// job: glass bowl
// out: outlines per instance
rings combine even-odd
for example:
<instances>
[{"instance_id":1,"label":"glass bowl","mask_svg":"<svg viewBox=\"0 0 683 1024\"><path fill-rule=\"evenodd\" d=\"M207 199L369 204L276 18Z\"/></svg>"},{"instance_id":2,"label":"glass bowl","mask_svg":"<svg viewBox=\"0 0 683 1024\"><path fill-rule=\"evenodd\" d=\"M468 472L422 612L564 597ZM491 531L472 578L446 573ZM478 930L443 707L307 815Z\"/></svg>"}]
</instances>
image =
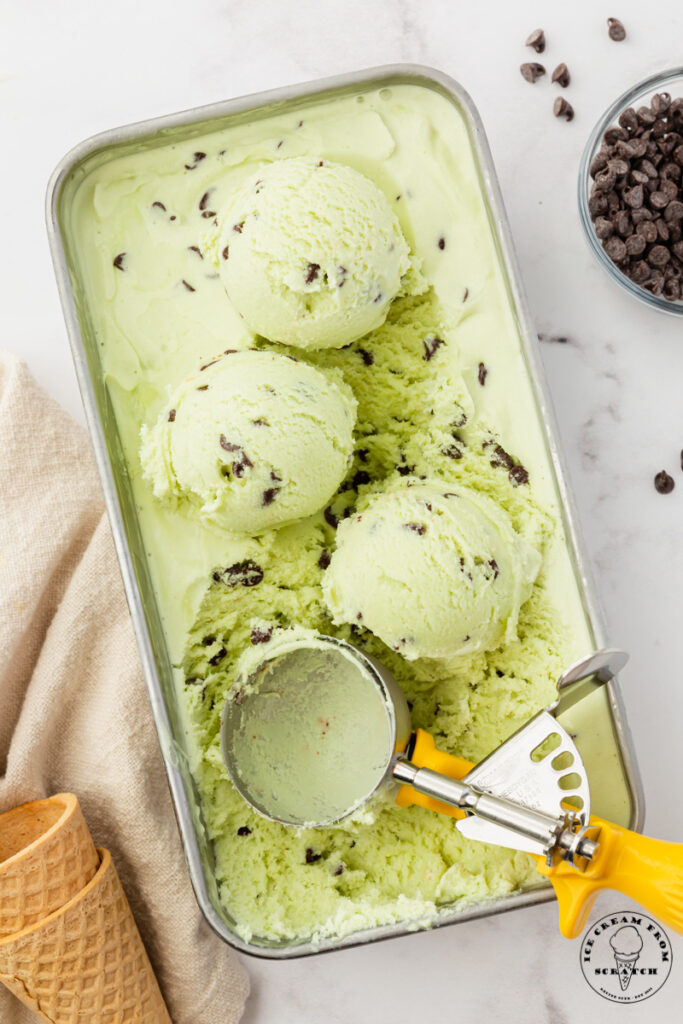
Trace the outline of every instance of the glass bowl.
<instances>
[{"instance_id":1,"label":"glass bowl","mask_svg":"<svg viewBox=\"0 0 683 1024\"><path fill-rule=\"evenodd\" d=\"M600 149L605 131L617 122L618 116L627 108L648 105L654 93L667 92L675 99L683 96L683 66L653 75L628 90L610 105L593 130L582 155L579 174L578 195L580 218L590 247L607 273L631 295L650 306L673 315L683 316L683 299L675 300L653 294L630 279L607 255L595 231L588 206L592 185L590 167L595 156Z\"/></svg>"}]
</instances>

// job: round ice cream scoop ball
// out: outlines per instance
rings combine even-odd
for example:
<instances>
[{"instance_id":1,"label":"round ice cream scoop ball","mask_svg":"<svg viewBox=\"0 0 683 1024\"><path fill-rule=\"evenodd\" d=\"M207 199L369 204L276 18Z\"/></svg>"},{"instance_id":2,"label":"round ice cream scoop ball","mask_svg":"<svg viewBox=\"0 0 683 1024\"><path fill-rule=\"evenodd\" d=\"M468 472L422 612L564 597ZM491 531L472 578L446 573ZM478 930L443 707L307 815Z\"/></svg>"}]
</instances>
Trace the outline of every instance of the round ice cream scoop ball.
<instances>
[{"instance_id":1,"label":"round ice cream scoop ball","mask_svg":"<svg viewBox=\"0 0 683 1024\"><path fill-rule=\"evenodd\" d=\"M252 331L274 341L310 350L344 346L381 325L410 265L408 246L386 197L371 180L346 165L306 158L280 160L260 169L236 192L221 217L221 231L218 244L220 276L230 300Z\"/></svg>"},{"instance_id":2,"label":"round ice cream scoop ball","mask_svg":"<svg viewBox=\"0 0 683 1024\"><path fill-rule=\"evenodd\" d=\"M144 473L158 499L181 502L197 510L201 517L231 532L256 534L309 516L324 506L344 478L352 457L356 400L343 381L280 353L250 349L224 354L179 387L154 427L142 431L141 459Z\"/></svg>"},{"instance_id":3,"label":"round ice cream scoop ball","mask_svg":"<svg viewBox=\"0 0 683 1024\"><path fill-rule=\"evenodd\" d=\"M362 624L407 659L447 657L492 649L515 638L519 611L529 594L540 565L540 555L515 531L505 511L488 497L472 490L433 481L388 490L374 498L365 510L341 524L337 536L337 547L323 580L324 597L336 623Z\"/></svg>"}]
</instances>

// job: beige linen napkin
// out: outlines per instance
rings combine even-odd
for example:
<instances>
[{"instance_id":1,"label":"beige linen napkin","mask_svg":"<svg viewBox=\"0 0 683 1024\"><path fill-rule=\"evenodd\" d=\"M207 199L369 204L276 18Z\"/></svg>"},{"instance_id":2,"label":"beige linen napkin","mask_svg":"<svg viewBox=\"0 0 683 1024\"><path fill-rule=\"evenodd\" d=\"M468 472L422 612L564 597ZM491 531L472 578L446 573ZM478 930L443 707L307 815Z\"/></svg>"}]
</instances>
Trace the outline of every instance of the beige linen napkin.
<instances>
[{"instance_id":1,"label":"beige linen napkin","mask_svg":"<svg viewBox=\"0 0 683 1024\"><path fill-rule=\"evenodd\" d=\"M198 910L185 866L158 744L141 672L110 531L87 436L34 382L25 366L13 356L0 354L0 810L59 791L76 792L96 843L110 849L175 1024L230 1024L240 1019L249 983L234 953L211 932ZM34 1016L0 985L0 1021L4 1024L30 1024Z\"/></svg>"}]
</instances>

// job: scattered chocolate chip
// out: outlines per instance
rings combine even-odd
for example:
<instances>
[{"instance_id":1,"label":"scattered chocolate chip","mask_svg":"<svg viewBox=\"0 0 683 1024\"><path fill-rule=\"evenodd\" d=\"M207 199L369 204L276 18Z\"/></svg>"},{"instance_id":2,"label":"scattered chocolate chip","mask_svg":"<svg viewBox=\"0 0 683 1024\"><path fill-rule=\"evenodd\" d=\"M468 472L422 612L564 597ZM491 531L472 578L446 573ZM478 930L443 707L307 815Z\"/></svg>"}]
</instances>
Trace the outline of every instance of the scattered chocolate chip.
<instances>
[{"instance_id":1,"label":"scattered chocolate chip","mask_svg":"<svg viewBox=\"0 0 683 1024\"><path fill-rule=\"evenodd\" d=\"M364 470L358 470L350 482L352 487L356 489L371 482L370 474Z\"/></svg>"},{"instance_id":2,"label":"scattered chocolate chip","mask_svg":"<svg viewBox=\"0 0 683 1024\"><path fill-rule=\"evenodd\" d=\"M206 158L206 153L198 151L193 154L193 158L192 163L184 165L186 170L190 170L195 169L202 160Z\"/></svg>"},{"instance_id":3,"label":"scattered chocolate chip","mask_svg":"<svg viewBox=\"0 0 683 1024\"><path fill-rule=\"evenodd\" d=\"M152 208L156 208L161 210L165 213L167 209L163 202L159 201L155 201L151 204Z\"/></svg>"},{"instance_id":4,"label":"scattered chocolate chip","mask_svg":"<svg viewBox=\"0 0 683 1024\"><path fill-rule=\"evenodd\" d=\"M487 562L489 566L493 572L493 578L494 580L498 578L500 571L497 563L495 559L491 559Z\"/></svg>"},{"instance_id":5,"label":"scattered chocolate chip","mask_svg":"<svg viewBox=\"0 0 683 1024\"><path fill-rule=\"evenodd\" d=\"M264 427L270 426L267 420L263 418L258 418L253 420L252 419L252 423L257 426Z\"/></svg>"},{"instance_id":6,"label":"scattered chocolate chip","mask_svg":"<svg viewBox=\"0 0 683 1024\"><path fill-rule=\"evenodd\" d=\"M481 386L485 386L488 371L484 363L480 362L478 366L478 381Z\"/></svg>"},{"instance_id":7,"label":"scattered chocolate chip","mask_svg":"<svg viewBox=\"0 0 683 1024\"><path fill-rule=\"evenodd\" d=\"M344 864L340 863L336 868L334 872L334 876L337 877L343 874L344 870Z\"/></svg>"},{"instance_id":8,"label":"scattered chocolate chip","mask_svg":"<svg viewBox=\"0 0 683 1024\"><path fill-rule=\"evenodd\" d=\"M469 289L466 287L463 294L463 298L462 299L463 303L468 300L469 294Z\"/></svg>"},{"instance_id":9,"label":"scattered chocolate chip","mask_svg":"<svg viewBox=\"0 0 683 1024\"><path fill-rule=\"evenodd\" d=\"M216 637L213 635L208 635L202 638L201 643L204 646L211 646L216 641Z\"/></svg>"},{"instance_id":10,"label":"scattered chocolate chip","mask_svg":"<svg viewBox=\"0 0 683 1024\"><path fill-rule=\"evenodd\" d=\"M252 560L246 559L228 567L223 570L218 570L213 573L213 578L215 582L222 582L231 587L239 586L252 587L260 584L264 577L264 572L262 568Z\"/></svg>"},{"instance_id":11,"label":"scattered chocolate chip","mask_svg":"<svg viewBox=\"0 0 683 1024\"><path fill-rule=\"evenodd\" d=\"M195 676L185 677L184 684L187 686L197 686L203 683L205 681L199 677Z\"/></svg>"},{"instance_id":12,"label":"scattered chocolate chip","mask_svg":"<svg viewBox=\"0 0 683 1024\"><path fill-rule=\"evenodd\" d=\"M227 260L229 257L229 245L226 245L223 249L221 253L221 256L223 260Z\"/></svg>"},{"instance_id":13,"label":"scattered chocolate chip","mask_svg":"<svg viewBox=\"0 0 683 1024\"><path fill-rule=\"evenodd\" d=\"M221 647L218 652L214 655L208 660L208 664L215 667L226 657L227 651L225 647Z\"/></svg>"},{"instance_id":14,"label":"scattered chocolate chip","mask_svg":"<svg viewBox=\"0 0 683 1024\"><path fill-rule=\"evenodd\" d=\"M495 468L499 467L503 467L510 470L514 467L514 462L511 457L500 444L495 443L493 452L490 461L490 465ZM487 444L485 441L484 447L490 446L491 442Z\"/></svg>"},{"instance_id":15,"label":"scattered chocolate chip","mask_svg":"<svg viewBox=\"0 0 683 1024\"><path fill-rule=\"evenodd\" d=\"M252 627L250 635L251 645L258 645L268 642L271 638L273 633L273 627L267 627L265 630L258 627Z\"/></svg>"},{"instance_id":16,"label":"scattered chocolate chip","mask_svg":"<svg viewBox=\"0 0 683 1024\"><path fill-rule=\"evenodd\" d=\"M374 364L374 354L368 350L361 348L356 349L362 358L363 362L366 366L370 366Z\"/></svg>"},{"instance_id":17,"label":"scattered chocolate chip","mask_svg":"<svg viewBox=\"0 0 683 1024\"><path fill-rule=\"evenodd\" d=\"M280 487L272 487L274 488L269 488L263 491L261 503L263 507L271 505L275 500L281 489Z\"/></svg>"},{"instance_id":18,"label":"scattered chocolate chip","mask_svg":"<svg viewBox=\"0 0 683 1024\"><path fill-rule=\"evenodd\" d=\"M340 288L344 286L345 280L348 273L347 269L344 266L340 265L338 267L338 271L337 286Z\"/></svg>"},{"instance_id":19,"label":"scattered chocolate chip","mask_svg":"<svg viewBox=\"0 0 683 1024\"><path fill-rule=\"evenodd\" d=\"M608 33L609 38L614 41L623 41L626 37L626 31L620 20L611 17L607 19Z\"/></svg>"},{"instance_id":20,"label":"scattered chocolate chip","mask_svg":"<svg viewBox=\"0 0 683 1024\"><path fill-rule=\"evenodd\" d=\"M539 63L535 62L521 63L520 71L524 80L532 84L536 82L539 77L545 75L545 68Z\"/></svg>"},{"instance_id":21,"label":"scattered chocolate chip","mask_svg":"<svg viewBox=\"0 0 683 1024\"><path fill-rule=\"evenodd\" d=\"M327 549L323 549L320 554L318 560L318 565L323 571L327 569L331 561L331 557L329 552Z\"/></svg>"},{"instance_id":22,"label":"scattered chocolate chip","mask_svg":"<svg viewBox=\"0 0 683 1024\"><path fill-rule=\"evenodd\" d=\"M241 234L243 229L244 224L244 220L235 224L233 224L232 228L233 232Z\"/></svg>"},{"instance_id":23,"label":"scattered chocolate chip","mask_svg":"<svg viewBox=\"0 0 683 1024\"><path fill-rule=\"evenodd\" d=\"M125 252L120 252L113 260L113 266L117 269L121 271L125 271L124 261L126 254Z\"/></svg>"},{"instance_id":24,"label":"scattered chocolate chip","mask_svg":"<svg viewBox=\"0 0 683 1024\"><path fill-rule=\"evenodd\" d=\"M305 278L305 283L309 284L316 280L319 274L320 269L320 265L313 263L308 263L307 270Z\"/></svg>"},{"instance_id":25,"label":"scattered chocolate chip","mask_svg":"<svg viewBox=\"0 0 683 1024\"><path fill-rule=\"evenodd\" d=\"M668 494L673 491L675 484L673 479L666 471L662 470L654 476L654 486L658 493L663 494Z\"/></svg>"},{"instance_id":26,"label":"scattered chocolate chip","mask_svg":"<svg viewBox=\"0 0 683 1024\"><path fill-rule=\"evenodd\" d=\"M212 210L204 210L201 214L202 218L207 219L215 218L217 215L216 211Z\"/></svg>"},{"instance_id":27,"label":"scattered chocolate chip","mask_svg":"<svg viewBox=\"0 0 683 1024\"><path fill-rule=\"evenodd\" d=\"M361 448L356 450L355 454L359 458L361 462L365 463L368 461L369 449L365 448Z\"/></svg>"},{"instance_id":28,"label":"scattered chocolate chip","mask_svg":"<svg viewBox=\"0 0 683 1024\"><path fill-rule=\"evenodd\" d=\"M194 252L195 254L199 256L200 259L203 259L203 255L199 247L195 245L190 245L192 246L188 246L188 251Z\"/></svg>"},{"instance_id":29,"label":"scattered chocolate chip","mask_svg":"<svg viewBox=\"0 0 683 1024\"><path fill-rule=\"evenodd\" d=\"M438 239L438 247L440 250L444 250L446 244L445 239L443 236Z\"/></svg>"},{"instance_id":30,"label":"scattered chocolate chip","mask_svg":"<svg viewBox=\"0 0 683 1024\"><path fill-rule=\"evenodd\" d=\"M202 385L204 386L199 386L195 389L198 391L205 392L203 391L208 391L209 387L209 385Z\"/></svg>"},{"instance_id":31,"label":"scattered chocolate chip","mask_svg":"<svg viewBox=\"0 0 683 1024\"><path fill-rule=\"evenodd\" d=\"M543 53L545 49L546 43L544 32L542 29L537 29L530 34L525 41L525 45L532 47L537 54Z\"/></svg>"},{"instance_id":32,"label":"scattered chocolate chip","mask_svg":"<svg viewBox=\"0 0 683 1024\"><path fill-rule=\"evenodd\" d=\"M403 464L396 467L398 474L402 476L407 476L413 474L416 468L415 464L411 465ZM461 457L461 452L459 455L453 457Z\"/></svg>"},{"instance_id":33,"label":"scattered chocolate chip","mask_svg":"<svg viewBox=\"0 0 683 1024\"><path fill-rule=\"evenodd\" d=\"M338 517L334 513L329 505L325 509L323 514L326 522L333 528L336 528L338 524Z\"/></svg>"},{"instance_id":34,"label":"scattered chocolate chip","mask_svg":"<svg viewBox=\"0 0 683 1024\"><path fill-rule=\"evenodd\" d=\"M313 852L315 851L312 848L308 847L305 852L305 864L312 864L316 862L322 858L322 854Z\"/></svg>"},{"instance_id":35,"label":"scattered chocolate chip","mask_svg":"<svg viewBox=\"0 0 683 1024\"><path fill-rule=\"evenodd\" d=\"M238 828L237 835L241 837L245 837L252 834L252 830L246 825Z\"/></svg>"},{"instance_id":36,"label":"scattered chocolate chip","mask_svg":"<svg viewBox=\"0 0 683 1024\"><path fill-rule=\"evenodd\" d=\"M384 297L382 292L380 290L376 296L373 301L376 304L381 303Z\"/></svg>"},{"instance_id":37,"label":"scattered chocolate chip","mask_svg":"<svg viewBox=\"0 0 683 1024\"><path fill-rule=\"evenodd\" d=\"M174 422L176 417L176 409L172 409L169 411L168 418L168 422Z\"/></svg>"},{"instance_id":38,"label":"scattered chocolate chip","mask_svg":"<svg viewBox=\"0 0 683 1024\"><path fill-rule=\"evenodd\" d=\"M275 470L271 470L270 475L270 479L275 482L281 482L282 478Z\"/></svg>"},{"instance_id":39,"label":"scattered chocolate chip","mask_svg":"<svg viewBox=\"0 0 683 1024\"><path fill-rule=\"evenodd\" d=\"M568 69L566 63L559 63L552 73L551 81L559 85L563 88L566 88L570 83L570 74Z\"/></svg>"},{"instance_id":40,"label":"scattered chocolate chip","mask_svg":"<svg viewBox=\"0 0 683 1024\"><path fill-rule=\"evenodd\" d=\"M442 339L436 336L431 336L423 340L423 347L424 351L423 355L423 359L427 361L431 360L440 346L444 344Z\"/></svg>"},{"instance_id":41,"label":"scattered chocolate chip","mask_svg":"<svg viewBox=\"0 0 683 1024\"><path fill-rule=\"evenodd\" d=\"M183 279L182 282L183 286L185 287L187 291L191 292L195 292L196 290L187 280Z\"/></svg>"},{"instance_id":42,"label":"scattered chocolate chip","mask_svg":"<svg viewBox=\"0 0 683 1024\"><path fill-rule=\"evenodd\" d=\"M563 117L568 122L572 121L574 117L574 110L570 103L563 97L557 97L554 102L553 107L553 112L555 117Z\"/></svg>"},{"instance_id":43,"label":"scattered chocolate chip","mask_svg":"<svg viewBox=\"0 0 683 1024\"><path fill-rule=\"evenodd\" d=\"M445 456L454 460L458 460L462 458L463 454L462 448L461 448L454 444L455 445L450 445L441 449L441 454Z\"/></svg>"},{"instance_id":44,"label":"scattered chocolate chip","mask_svg":"<svg viewBox=\"0 0 683 1024\"><path fill-rule=\"evenodd\" d=\"M509 471L508 475L511 482L516 486L527 484L529 481L529 474L525 467L520 464L512 467Z\"/></svg>"},{"instance_id":45,"label":"scattered chocolate chip","mask_svg":"<svg viewBox=\"0 0 683 1024\"><path fill-rule=\"evenodd\" d=\"M423 536L426 532L427 528L424 524L413 522L403 523L404 528L414 532L421 536Z\"/></svg>"}]
</instances>

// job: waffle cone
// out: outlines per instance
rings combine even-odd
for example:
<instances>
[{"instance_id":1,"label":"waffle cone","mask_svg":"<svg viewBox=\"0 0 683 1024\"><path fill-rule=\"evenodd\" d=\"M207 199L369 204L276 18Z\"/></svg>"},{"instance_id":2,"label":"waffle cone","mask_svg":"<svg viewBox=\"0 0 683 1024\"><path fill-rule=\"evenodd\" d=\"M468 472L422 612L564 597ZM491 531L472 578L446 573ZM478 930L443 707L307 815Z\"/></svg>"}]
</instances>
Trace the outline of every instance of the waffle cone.
<instances>
[{"instance_id":1,"label":"waffle cone","mask_svg":"<svg viewBox=\"0 0 683 1024\"><path fill-rule=\"evenodd\" d=\"M24 804L0 815L0 939L16 934L53 913L78 894L93 878L98 868L99 858L76 798L73 794L63 793L46 799Z\"/></svg>"},{"instance_id":2,"label":"waffle cone","mask_svg":"<svg viewBox=\"0 0 683 1024\"><path fill-rule=\"evenodd\" d=\"M0 979L20 1000L49 1024L172 1024L109 852L99 849L100 864L95 876L75 897L48 917L16 935L0 940Z\"/></svg>"}]
</instances>

